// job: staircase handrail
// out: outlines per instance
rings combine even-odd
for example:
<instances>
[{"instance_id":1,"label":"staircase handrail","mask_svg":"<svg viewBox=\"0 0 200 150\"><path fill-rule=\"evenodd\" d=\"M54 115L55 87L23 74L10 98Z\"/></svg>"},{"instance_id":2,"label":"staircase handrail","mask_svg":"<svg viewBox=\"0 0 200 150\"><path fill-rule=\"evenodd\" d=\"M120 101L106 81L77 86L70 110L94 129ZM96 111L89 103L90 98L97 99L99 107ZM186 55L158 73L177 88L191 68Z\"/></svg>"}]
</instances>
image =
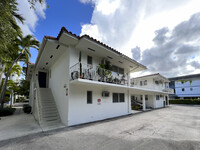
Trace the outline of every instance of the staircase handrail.
<instances>
[{"instance_id":1,"label":"staircase handrail","mask_svg":"<svg viewBox=\"0 0 200 150\"><path fill-rule=\"evenodd\" d=\"M41 122L41 103L40 96L40 92L39 87L40 89L39 85L39 82L37 78L35 84L36 82L35 90L36 88L36 102L38 110L38 121Z\"/></svg>"}]
</instances>

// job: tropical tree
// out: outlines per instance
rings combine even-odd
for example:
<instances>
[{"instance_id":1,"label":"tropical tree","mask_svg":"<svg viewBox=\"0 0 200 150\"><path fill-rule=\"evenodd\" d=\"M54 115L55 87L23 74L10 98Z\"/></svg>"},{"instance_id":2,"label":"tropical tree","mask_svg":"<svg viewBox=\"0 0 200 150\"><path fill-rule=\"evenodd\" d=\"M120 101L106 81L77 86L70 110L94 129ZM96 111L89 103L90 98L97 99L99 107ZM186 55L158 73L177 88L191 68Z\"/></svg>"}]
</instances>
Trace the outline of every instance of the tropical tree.
<instances>
[{"instance_id":1,"label":"tropical tree","mask_svg":"<svg viewBox=\"0 0 200 150\"><path fill-rule=\"evenodd\" d=\"M18 9L17 8L18 2L17 4L16 0L1 0L0 3L0 40L0 63L2 63L2 61L7 57L5 57L8 53L7 54L8 46L11 42L12 43L13 40L17 38L18 35L22 35L22 32L20 28L17 24L16 20L22 23L23 23L24 20L22 16L17 13Z\"/></svg>"},{"instance_id":2,"label":"tropical tree","mask_svg":"<svg viewBox=\"0 0 200 150\"><path fill-rule=\"evenodd\" d=\"M1 108L3 108L3 103L5 98L5 94L8 80L9 76L10 78L11 70L16 63L20 60L22 60L26 62L27 64L29 60L29 57L31 57L30 49L31 47L37 49L39 49L39 41L37 41L32 35L28 35L24 37L20 36L15 40L15 44L14 47L19 48L19 52L13 60L8 70L5 74L5 78L1 91L0 96Z\"/></svg>"}]
</instances>

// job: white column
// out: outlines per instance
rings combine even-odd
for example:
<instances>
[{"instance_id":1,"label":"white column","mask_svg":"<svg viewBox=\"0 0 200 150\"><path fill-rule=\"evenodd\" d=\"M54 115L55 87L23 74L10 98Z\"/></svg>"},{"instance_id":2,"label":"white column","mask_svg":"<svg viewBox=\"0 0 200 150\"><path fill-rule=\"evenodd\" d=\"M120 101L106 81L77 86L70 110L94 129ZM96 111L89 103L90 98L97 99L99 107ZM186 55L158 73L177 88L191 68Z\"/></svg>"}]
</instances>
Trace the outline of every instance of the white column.
<instances>
[{"instance_id":1,"label":"white column","mask_svg":"<svg viewBox=\"0 0 200 150\"><path fill-rule=\"evenodd\" d=\"M143 105L143 111L147 110L146 109L146 108L145 95L143 93L142 97Z\"/></svg>"}]
</instances>

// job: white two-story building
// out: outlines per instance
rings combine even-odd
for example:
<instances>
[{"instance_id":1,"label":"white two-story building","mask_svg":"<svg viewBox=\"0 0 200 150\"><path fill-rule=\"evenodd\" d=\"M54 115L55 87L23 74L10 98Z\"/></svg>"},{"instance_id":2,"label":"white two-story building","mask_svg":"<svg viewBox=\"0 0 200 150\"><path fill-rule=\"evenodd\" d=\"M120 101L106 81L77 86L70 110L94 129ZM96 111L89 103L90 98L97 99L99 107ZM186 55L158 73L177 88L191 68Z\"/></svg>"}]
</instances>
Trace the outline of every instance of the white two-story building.
<instances>
[{"instance_id":1,"label":"white two-story building","mask_svg":"<svg viewBox=\"0 0 200 150\"><path fill-rule=\"evenodd\" d=\"M32 110L35 117L43 127L44 126L61 123L67 126L75 125L119 116L126 115L131 113L131 95L136 94L142 95L143 101L143 110L146 110L145 95L156 91L161 94L169 94L169 91L157 91L159 90L131 86L130 77L130 73L132 73L146 69L146 67L119 52L104 44L86 35L80 37L68 31L63 27L57 37L53 37L45 36L42 42L35 65L29 63L27 71L27 78L31 80L30 95Z\"/></svg>"},{"instance_id":2,"label":"white two-story building","mask_svg":"<svg viewBox=\"0 0 200 150\"><path fill-rule=\"evenodd\" d=\"M169 83L170 81L166 78L158 73L157 74L153 74L139 77L131 79L131 86L136 87L144 88L147 89L156 90L156 91L149 94L145 94L146 107L149 108L157 108L164 107L169 104L169 100L168 95L167 93L161 93L164 92L168 92L173 93L173 90L169 88ZM131 99L133 103L135 101L141 103L142 101L142 95L138 94L134 94L136 95L131 95Z\"/></svg>"}]
</instances>

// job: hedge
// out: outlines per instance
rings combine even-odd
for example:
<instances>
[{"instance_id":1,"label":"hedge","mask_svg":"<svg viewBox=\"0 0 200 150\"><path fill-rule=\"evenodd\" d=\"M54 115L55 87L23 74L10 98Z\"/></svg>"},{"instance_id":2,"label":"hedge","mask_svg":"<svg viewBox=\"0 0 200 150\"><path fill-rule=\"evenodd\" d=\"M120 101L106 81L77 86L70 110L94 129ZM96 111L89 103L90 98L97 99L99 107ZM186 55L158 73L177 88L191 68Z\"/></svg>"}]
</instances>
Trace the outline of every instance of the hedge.
<instances>
[{"instance_id":1,"label":"hedge","mask_svg":"<svg viewBox=\"0 0 200 150\"><path fill-rule=\"evenodd\" d=\"M172 104L187 104L196 105L200 105L200 100L169 100L169 103Z\"/></svg>"},{"instance_id":2,"label":"hedge","mask_svg":"<svg viewBox=\"0 0 200 150\"><path fill-rule=\"evenodd\" d=\"M14 113L16 109L15 108L11 108L7 107L7 108L0 109L0 117L5 116L13 115L13 113Z\"/></svg>"}]
</instances>

